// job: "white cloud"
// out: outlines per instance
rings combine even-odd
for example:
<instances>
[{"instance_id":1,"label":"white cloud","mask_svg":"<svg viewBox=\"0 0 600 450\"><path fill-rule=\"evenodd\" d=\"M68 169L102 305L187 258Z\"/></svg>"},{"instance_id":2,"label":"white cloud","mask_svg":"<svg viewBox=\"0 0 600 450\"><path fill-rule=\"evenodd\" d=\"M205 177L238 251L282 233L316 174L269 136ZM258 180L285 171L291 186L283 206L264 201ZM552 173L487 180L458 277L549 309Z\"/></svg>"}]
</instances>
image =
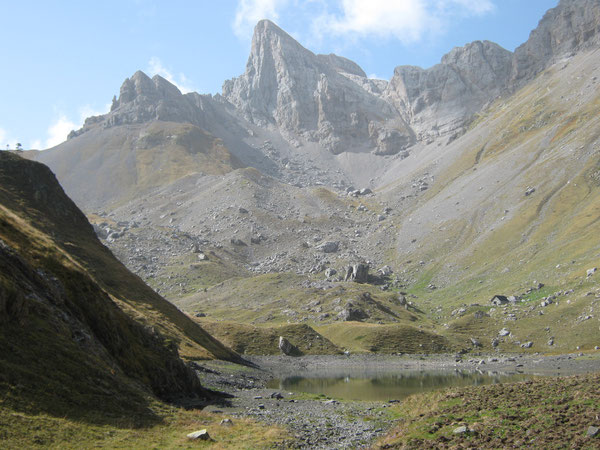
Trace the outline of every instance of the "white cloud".
<instances>
[{"instance_id":1,"label":"white cloud","mask_svg":"<svg viewBox=\"0 0 600 450\"><path fill-rule=\"evenodd\" d=\"M253 29L257 22L263 19L269 19L275 21L279 21L279 12L289 3L288 0L240 0L237 7L234 21L232 26L235 33L238 37L243 39L251 37Z\"/></svg>"},{"instance_id":2,"label":"white cloud","mask_svg":"<svg viewBox=\"0 0 600 450\"><path fill-rule=\"evenodd\" d=\"M406 44L418 42L427 36L438 34L444 29L451 18L481 15L491 12L495 7L491 0L370 0L338 0L340 12L336 14L326 13L322 14L315 19L313 29L321 35L328 34L350 36L355 38L360 37L394 38Z\"/></svg>"},{"instance_id":3,"label":"white cloud","mask_svg":"<svg viewBox=\"0 0 600 450\"><path fill-rule=\"evenodd\" d=\"M147 70L150 76L159 75L164 78L168 81L173 84L183 93L187 93L195 91L190 80L182 73L180 73L175 77L172 72L164 66L161 60L158 57L154 56L149 61Z\"/></svg>"},{"instance_id":4,"label":"white cloud","mask_svg":"<svg viewBox=\"0 0 600 450\"><path fill-rule=\"evenodd\" d=\"M70 120L64 115L60 114L53 124L47 129L48 135L44 148L50 148L55 146L65 141L69 133L73 130L79 128L76 123Z\"/></svg>"},{"instance_id":5,"label":"white cloud","mask_svg":"<svg viewBox=\"0 0 600 450\"><path fill-rule=\"evenodd\" d=\"M89 105L84 105L78 109L78 117L76 120L72 120L63 113L59 113L52 124L48 127L46 140L36 139L32 141L31 146L32 149L45 149L53 147L65 141L69 133L73 130L77 130L81 128L88 117L106 114L110 109L110 102L100 109L94 108Z\"/></svg>"}]
</instances>

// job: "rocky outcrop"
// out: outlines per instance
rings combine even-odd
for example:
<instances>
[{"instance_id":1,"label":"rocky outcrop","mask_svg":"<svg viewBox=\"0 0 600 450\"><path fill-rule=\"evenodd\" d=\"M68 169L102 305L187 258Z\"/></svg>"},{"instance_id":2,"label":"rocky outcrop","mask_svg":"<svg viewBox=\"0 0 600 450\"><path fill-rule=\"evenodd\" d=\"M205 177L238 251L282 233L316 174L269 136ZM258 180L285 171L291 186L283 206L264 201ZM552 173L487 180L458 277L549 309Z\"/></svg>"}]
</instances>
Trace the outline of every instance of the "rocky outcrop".
<instances>
[{"instance_id":1,"label":"rocky outcrop","mask_svg":"<svg viewBox=\"0 0 600 450\"><path fill-rule=\"evenodd\" d=\"M399 152L414 142L413 135L391 104L368 91L352 80L349 76L364 78L364 72L355 63L334 55L316 55L303 47L290 36L270 21L264 19L256 26L246 70L242 76L226 81L223 86L223 96L237 108L249 120L258 125L279 129L290 141L297 136L304 140L317 142L325 149L335 154L345 151L370 150L387 154Z\"/></svg>"},{"instance_id":2,"label":"rocky outcrop","mask_svg":"<svg viewBox=\"0 0 600 450\"><path fill-rule=\"evenodd\" d=\"M512 82L518 86L528 81L545 68L557 58L570 54L574 51L598 45L600 41L600 3L596 0L561 0L558 6L547 11L539 23L537 28L531 32L529 39L515 50L512 74Z\"/></svg>"},{"instance_id":3,"label":"rocky outcrop","mask_svg":"<svg viewBox=\"0 0 600 450\"><path fill-rule=\"evenodd\" d=\"M456 48L442 58L441 63L427 70L412 66L400 66L396 68L385 94L396 106L416 133L419 140L426 140L453 134L462 128L468 120L488 102L499 94L506 88L512 69L512 53L489 41L477 41L460 48Z\"/></svg>"}]
</instances>

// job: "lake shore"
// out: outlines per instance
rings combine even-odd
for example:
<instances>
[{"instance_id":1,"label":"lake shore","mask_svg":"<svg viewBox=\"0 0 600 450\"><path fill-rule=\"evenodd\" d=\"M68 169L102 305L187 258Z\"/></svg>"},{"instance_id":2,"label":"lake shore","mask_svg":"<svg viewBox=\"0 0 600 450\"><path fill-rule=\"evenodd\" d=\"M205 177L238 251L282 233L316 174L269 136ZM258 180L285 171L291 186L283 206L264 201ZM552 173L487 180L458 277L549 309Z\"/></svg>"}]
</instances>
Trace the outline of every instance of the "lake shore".
<instances>
[{"instance_id":1,"label":"lake shore","mask_svg":"<svg viewBox=\"0 0 600 450\"><path fill-rule=\"evenodd\" d=\"M381 355L315 356L294 357L282 356L254 356L245 358L256 367L241 367L217 361L196 363L203 385L230 394L234 397L217 405L208 406L206 410L235 418L247 417L270 424L283 426L290 430L291 438L285 445L294 448L342 448L367 446L383 436L395 424L390 409L397 401L343 401L313 394L296 393L267 388L269 381L292 376L313 377L336 376L347 374L354 376L373 376L405 372L458 371L498 374L526 374L544 376L564 376L600 372L600 351L591 353L547 356L541 355L405 355L401 356Z\"/></svg>"}]
</instances>

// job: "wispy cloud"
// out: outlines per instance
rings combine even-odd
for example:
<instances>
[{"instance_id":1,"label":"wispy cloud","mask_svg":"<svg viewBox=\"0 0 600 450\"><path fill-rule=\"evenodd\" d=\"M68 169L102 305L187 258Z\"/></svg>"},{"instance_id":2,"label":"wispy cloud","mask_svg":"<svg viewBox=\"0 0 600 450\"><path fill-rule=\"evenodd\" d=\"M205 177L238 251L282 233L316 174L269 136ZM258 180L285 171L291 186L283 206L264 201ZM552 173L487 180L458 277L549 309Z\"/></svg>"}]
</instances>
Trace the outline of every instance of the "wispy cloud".
<instances>
[{"instance_id":1,"label":"wispy cloud","mask_svg":"<svg viewBox=\"0 0 600 450\"><path fill-rule=\"evenodd\" d=\"M240 0L237 7L233 24L233 29L236 36L243 39L248 38L252 35L252 31L257 22L263 19L269 19L275 21L279 21L279 12L289 4L289 0Z\"/></svg>"},{"instance_id":2,"label":"wispy cloud","mask_svg":"<svg viewBox=\"0 0 600 450\"><path fill-rule=\"evenodd\" d=\"M164 66L161 60L158 57L154 56L149 61L147 70L150 76L159 75L177 87L183 94L195 91L195 90L192 86L191 80L182 73L175 76L170 69Z\"/></svg>"},{"instance_id":3,"label":"wispy cloud","mask_svg":"<svg viewBox=\"0 0 600 450\"><path fill-rule=\"evenodd\" d=\"M337 13L323 13L314 20L313 30L322 36L329 35L348 36L354 39L362 37L393 38L405 44L409 44L418 42L425 38L442 32L452 18L482 15L490 12L495 8L492 0L371 0L367 2L362 0L339 0Z\"/></svg>"},{"instance_id":4,"label":"wispy cloud","mask_svg":"<svg viewBox=\"0 0 600 450\"><path fill-rule=\"evenodd\" d=\"M46 139L36 139L31 142L31 149L47 149L58 145L66 140L69 133L73 130L77 130L81 128L88 117L106 114L110 109L110 102L102 108L94 108L89 105L85 105L79 108L77 119L72 119L62 112L57 113L52 123L47 129L47 134Z\"/></svg>"},{"instance_id":5,"label":"wispy cloud","mask_svg":"<svg viewBox=\"0 0 600 450\"><path fill-rule=\"evenodd\" d=\"M69 119L64 115L60 114L58 118L50 125L47 131L48 132L48 136L45 143L44 148L50 148L55 146L65 141L69 133L73 130L79 128L77 124Z\"/></svg>"}]
</instances>

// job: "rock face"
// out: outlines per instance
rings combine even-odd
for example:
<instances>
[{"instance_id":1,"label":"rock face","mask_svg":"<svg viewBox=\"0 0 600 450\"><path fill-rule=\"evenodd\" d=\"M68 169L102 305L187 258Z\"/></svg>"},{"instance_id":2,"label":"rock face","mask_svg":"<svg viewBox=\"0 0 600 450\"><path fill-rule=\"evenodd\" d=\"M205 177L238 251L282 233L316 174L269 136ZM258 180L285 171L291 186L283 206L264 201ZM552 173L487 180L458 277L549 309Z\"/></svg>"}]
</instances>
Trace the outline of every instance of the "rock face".
<instances>
[{"instance_id":1,"label":"rock face","mask_svg":"<svg viewBox=\"0 0 600 450\"><path fill-rule=\"evenodd\" d=\"M323 148L335 154L348 150L371 149L376 153L390 154L399 152L414 142L414 136L392 105L376 95L364 89L351 78L364 78L364 72L355 63L334 55L316 55L303 47L290 36L270 21L262 20L255 29L250 56L243 76L224 82L222 95L255 124L278 129L291 139L297 136L308 141L318 142Z\"/></svg>"},{"instance_id":2,"label":"rock face","mask_svg":"<svg viewBox=\"0 0 600 450\"><path fill-rule=\"evenodd\" d=\"M546 67L554 59L571 53L582 48L598 45L600 28L600 3L595 0L561 0L558 6L547 11L535 30L531 32L529 39L515 50L512 77L513 82L520 84L529 80Z\"/></svg>"},{"instance_id":3,"label":"rock face","mask_svg":"<svg viewBox=\"0 0 600 450\"><path fill-rule=\"evenodd\" d=\"M441 63L427 70L412 66L400 66L396 68L387 90L386 94L396 106L413 129L419 140L425 140L454 133L464 125L466 120L504 90L511 75L512 63L512 53L489 41L477 41L460 48L455 48L442 58Z\"/></svg>"}]
</instances>

